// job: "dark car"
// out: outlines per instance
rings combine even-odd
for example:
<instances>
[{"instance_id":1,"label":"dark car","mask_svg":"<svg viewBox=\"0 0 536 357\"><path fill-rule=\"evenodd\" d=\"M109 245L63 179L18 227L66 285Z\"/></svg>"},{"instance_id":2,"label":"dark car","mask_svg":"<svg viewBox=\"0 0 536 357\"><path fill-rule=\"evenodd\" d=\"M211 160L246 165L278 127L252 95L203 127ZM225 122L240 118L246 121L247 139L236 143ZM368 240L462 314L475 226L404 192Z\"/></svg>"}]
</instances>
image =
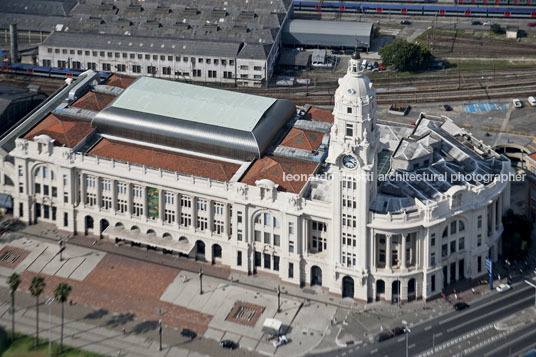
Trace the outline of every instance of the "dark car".
<instances>
[{"instance_id":1,"label":"dark car","mask_svg":"<svg viewBox=\"0 0 536 357\"><path fill-rule=\"evenodd\" d=\"M387 332L383 332L379 334L376 336L376 340L379 342L383 342L384 341L392 338L393 337L394 337L393 333L392 333L388 331Z\"/></svg>"},{"instance_id":2,"label":"dark car","mask_svg":"<svg viewBox=\"0 0 536 357\"><path fill-rule=\"evenodd\" d=\"M229 349L233 350L238 347L238 344L233 341L229 340L224 340L220 341L220 346L223 348Z\"/></svg>"},{"instance_id":3,"label":"dark car","mask_svg":"<svg viewBox=\"0 0 536 357\"><path fill-rule=\"evenodd\" d=\"M402 25L411 25L411 21L407 20L401 20L400 23Z\"/></svg>"},{"instance_id":4,"label":"dark car","mask_svg":"<svg viewBox=\"0 0 536 357\"><path fill-rule=\"evenodd\" d=\"M443 106L446 112L447 111L452 111L453 109L450 105L446 104L444 105Z\"/></svg>"},{"instance_id":5,"label":"dark car","mask_svg":"<svg viewBox=\"0 0 536 357\"><path fill-rule=\"evenodd\" d=\"M457 311L459 311L463 310L467 308L469 308L469 306L468 304L463 302L459 302L454 305L454 309Z\"/></svg>"},{"instance_id":6,"label":"dark car","mask_svg":"<svg viewBox=\"0 0 536 357\"><path fill-rule=\"evenodd\" d=\"M472 21L471 24L474 25L482 25L482 22L480 21Z\"/></svg>"},{"instance_id":7,"label":"dark car","mask_svg":"<svg viewBox=\"0 0 536 357\"><path fill-rule=\"evenodd\" d=\"M530 22L532 23L527 23L527 26L530 27L536 27L536 22Z\"/></svg>"},{"instance_id":8,"label":"dark car","mask_svg":"<svg viewBox=\"0 0 536 357\"><path fill-rule=\"evenodd\" d=\"M396 327L391 330L391 331L394 336L398 336L404 334L405 332L405 328L401 327Z\"/></svg>"},{"instance_id":9,"label":"dark car","mask_svg":"<svg viewBox=\"0 0 536 357\"><path fill-rule=\"evenodd\" d=\"M187 337L191 339L193 339L197 336L196 332L193 331L189 329L185 328L186 329L182 329L182 331L180 333L182 336Z\"/></svg>"}]
</instances>

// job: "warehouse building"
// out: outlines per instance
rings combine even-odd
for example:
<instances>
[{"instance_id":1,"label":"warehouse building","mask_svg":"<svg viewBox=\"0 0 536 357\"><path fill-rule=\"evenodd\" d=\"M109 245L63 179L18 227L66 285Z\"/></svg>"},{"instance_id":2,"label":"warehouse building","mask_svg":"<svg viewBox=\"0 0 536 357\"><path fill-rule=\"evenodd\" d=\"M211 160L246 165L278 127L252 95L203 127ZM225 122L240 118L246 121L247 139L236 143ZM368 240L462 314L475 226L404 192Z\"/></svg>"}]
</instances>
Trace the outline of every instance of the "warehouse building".
<instances>
[{"instance_id":1,"label":"warehouse building","mask_svg":"<svg viewBox=\"0 0 536 357\"><path fill-rule=\"evenodd\" d=\"M355 22L333 21L307 20L293 19L286 23L283 29L283 43L287 46L295 46L309 48L344 48L353 49L357 47L362 50L366 50L370 47L372 34L372 23Z\"/></svg>"},{"instance_id":2,"label":"warehouse building","mask_svg":"<svg viewBox=\"0 0 536 357\"><path fill-rule=\"evenodd\" d=\"M68 22L54 31L39 47L39 62L45 66L77 68L110 71L133 76L149 75L162 78L204 82L223 83L253 86L260 86L271 78L281 48L281 29L292 14L292 0L276 0L268 3L261 0L231 0L224 3L215 0L187 1L166 5L154 0L137 3L122 0L115 1L88 0L73 8Z\"/></svg>"}]
</instances>

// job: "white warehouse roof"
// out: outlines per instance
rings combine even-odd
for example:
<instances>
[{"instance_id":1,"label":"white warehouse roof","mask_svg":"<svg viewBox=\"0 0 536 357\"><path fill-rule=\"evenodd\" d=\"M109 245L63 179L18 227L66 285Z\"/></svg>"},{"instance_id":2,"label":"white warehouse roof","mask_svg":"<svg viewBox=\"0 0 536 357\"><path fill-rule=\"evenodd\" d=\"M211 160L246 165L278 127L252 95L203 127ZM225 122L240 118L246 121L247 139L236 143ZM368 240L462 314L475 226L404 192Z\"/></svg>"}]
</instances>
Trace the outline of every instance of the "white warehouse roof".
<instances>
[{"instance_id":1,"label":"white warehouse roof","mask_svg":"<svg viewBox=\"0 0 536 357\"><path fill-rule=\"evenodd\" d=\"M283 40L284 44L335 47L341 46L348 47L355 47L357 39L359 41L359 47L369 47L372 30L372 23L357 22L335 21L305 20L294 19L287 22L283 31Z\"/></svg>"}]
</instances>

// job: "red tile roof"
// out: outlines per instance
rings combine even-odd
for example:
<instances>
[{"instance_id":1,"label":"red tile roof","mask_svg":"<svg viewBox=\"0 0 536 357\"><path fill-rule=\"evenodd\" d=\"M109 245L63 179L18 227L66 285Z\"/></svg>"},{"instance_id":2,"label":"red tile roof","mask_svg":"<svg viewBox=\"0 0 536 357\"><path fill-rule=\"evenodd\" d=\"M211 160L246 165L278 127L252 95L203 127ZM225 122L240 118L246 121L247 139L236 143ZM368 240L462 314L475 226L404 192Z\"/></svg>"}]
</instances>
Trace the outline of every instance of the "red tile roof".
<instances>
[{"instance_id":1,"label":"red tile roof","mask_svg":"<svg viewBox=\"0 0 536 357\"><path fill-rule=\"evenodd\" d=\"M322 143L323 133L313 131L303 130L295 128L292 128L285 137L282 141L280 145L309 151L316 150L320 145Z\"/></svg>"},{"instance_id":2,"label":"red tile roof","mask_svg":"<svg viewBox=\"0 0 536 357\"><path fill-rule=\"evenodd\" d=\"M221 181L229 181L240 166L236 164L174 152L128 143L106 139L102 139L96 146L89 151L89 154L138 164L186 174L208 178Z\"/></svg>"},{"instance_id":3,"label":"red tile roof","mask_svg":"<svg viewBox=\"0 0 536 357\"><path fill-rule=\"evenodd\" d=\"M299 193L307 181L308 176L314 173L319 163L309 162L287 158L271 156L266 156L254 162L240 181L247 184L254 186L256 180L268 179L279 185L278 190L288 192ZM301 175L295 179L288 180L288 176L283 175Z\"/></svg>"},{"instance_id":4,"label":"red tile roof","mask_svg":"<svg viewBox=\"0 0 536 357\"><path fill-rule=\"evenodd\" d=\"M119 87L124 89L134 82L136 78L126 77L115 74L113 74L113 75L109 77L107 81L104 83L107 85Z\"/></svg>"},{"instance_id":5,"label":"red tile roof","mask_svg":"<svg viewBox=\"0 0 536 357\"><path fill-rule=\"evenodd\" d=\"M33 140L33 137L45 134L55 140L54 145L59 146L65 145L66 147L73 148L93 130L90 125L90 121L86 121L62 115L54 114L49 114L28 132L24 136L23 138L29 140Z\"/></svg>"},{"instance_id":6,"label":"red tile roof","mask_svg":"<svg viewBox=\"0 0 536 357\"><path fill-rule=\"evenodd\" d=\"M328 110L321 109L313 107L311 107L304 117L304 119L309 119L319 121L334 123L334 118L332 112Z\"/></svg>"},{"instance_id":7,"label":"red tile roof","mask_svg":"<svg viewBox=\"0 0 536 357\"><path fill-rule=\"evenodd\" d=\"M72 106L79 108L95 111L100 111L106 107L111 101L115 99L115 96L107 94L97 93L89 91L83 96L73 103Z\"/></svg>"}]
</instances>

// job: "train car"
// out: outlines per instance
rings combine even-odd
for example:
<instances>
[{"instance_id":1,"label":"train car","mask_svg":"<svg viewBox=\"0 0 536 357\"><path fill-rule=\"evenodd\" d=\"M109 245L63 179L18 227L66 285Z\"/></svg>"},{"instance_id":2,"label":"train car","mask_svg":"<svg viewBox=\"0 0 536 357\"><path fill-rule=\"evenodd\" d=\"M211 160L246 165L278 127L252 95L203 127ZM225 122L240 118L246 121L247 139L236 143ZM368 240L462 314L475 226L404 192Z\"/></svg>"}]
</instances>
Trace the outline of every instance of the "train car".
<instances>
[{"instance_id":1,"label":"train car","mask_svg":"<svg viewBox=\"0 0 536 357\"><path fill-rule=\"evenodd\" d=\"M362 7L364 13L374 14L387 14L410 15L422 15L423 7L422 5L415 5L385 4L363 4Z\"/></svg>"},{"instance_id":2,"label":"train car","mask_svg":"<svg viewBox=\"0 0 536 357\"><path fill-rule=\"evenodd\" d=\"M12 64L4 62L1 67L1 72L8 73L28 75L45 77L60 78L75 78L85 71L84 70L74 69L60 68L46 67L34 65L22 64ZM99 71L99 74L101 78L105 79L112 75L111 73Z\"/></svg>"},{"instance_id":3,"label":"train car","mask_svg":"<svg viewBox=\"0 0 536 357\"><path fill-rule=\"evenodd\" d=\"M487 8L484 7L480 8L476 7L458 6L444 6L440 5L432 6L428 6L424 5L423 8L423 14L426 15L449 16L462 16L483 17L487 17Z\"/></svg>"},{"instance_id":4,"label":"train car","mask_svg":"<svg viewBox=\"0 0 536 357\"><path fill-rule=\"evenodd\" d=\"M488 17L494 17L507 18L511 17L516 18L536 18L536 9L532 8L510 7L504 8L488 8Z\"/></svg>"}]
</instances>

